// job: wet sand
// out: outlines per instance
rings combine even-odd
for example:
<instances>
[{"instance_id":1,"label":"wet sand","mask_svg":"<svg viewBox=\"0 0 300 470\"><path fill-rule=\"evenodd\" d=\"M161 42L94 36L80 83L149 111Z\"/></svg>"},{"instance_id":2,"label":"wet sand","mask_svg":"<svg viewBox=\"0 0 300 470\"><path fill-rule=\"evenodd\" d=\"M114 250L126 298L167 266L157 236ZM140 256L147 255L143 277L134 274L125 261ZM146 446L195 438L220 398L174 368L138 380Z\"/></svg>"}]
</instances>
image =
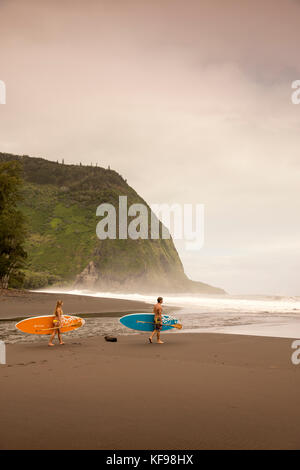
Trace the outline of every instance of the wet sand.
<instances>
[{"instance_id":1,"label":"wet sand","mask_svg":"<svg viewBox=\"0 0 300 470\"><path fill-rule=\"evenodd\" d=\"M152 306L144 302L124 300L123 299L97 298L80 295L62 294L44 293L25 291L10 290L0 291L0 319L24 318L29 316L48 315L53 314L57 299L63 300L64 304L63 309L66 314L84 314L127 313L143 311L147 312L151 310Z\"/></svg>"},{"instance_id":2,"label":"wet sand","mask_svg":"<svg viewBox=\"0 0 300 470\"><path fill-rule=\"evenodd\" d=\"M296 449L300 447L300 409L299 405L300 367L291 363L291 341L286 339L214 334L186 334L174 332L163 335L166 343L162 345L147 343L147 334L119 336L117 343L107 343L102 336L77 340L65 334L66 345L48 348L42 343L7 344L7 365L0 365L0 449L280 449Z\"/></svg>"}]
</instances>

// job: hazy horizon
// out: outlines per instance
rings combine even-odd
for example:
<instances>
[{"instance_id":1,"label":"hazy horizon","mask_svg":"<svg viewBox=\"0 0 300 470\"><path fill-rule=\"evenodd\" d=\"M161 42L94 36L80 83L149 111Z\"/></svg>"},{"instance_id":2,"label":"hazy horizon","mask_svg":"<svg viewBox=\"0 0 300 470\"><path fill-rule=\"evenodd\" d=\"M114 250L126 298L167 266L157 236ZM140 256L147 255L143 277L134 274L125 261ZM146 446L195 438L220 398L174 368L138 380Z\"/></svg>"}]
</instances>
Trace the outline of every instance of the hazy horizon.
<instances>
[{"instance_id":1,"label":"hazy horizon","mask_svg":"<svg viewBox=\"0 0 300 470\"><path fill-rule=\"evenodd\" d=\"M298 279L300 263L299 183L300 179L299 134L300 106L291 104L292 82L300 78L300 67L297 52L299 38L300 2L296 0L278 0L275 7L271 0L213 0L184 2L180 0L142 2L135 0L112 1L80 0L0 0L0 79L6 83L6 105L0 105L0 152L23 154L76 164L96 164L117 170L148 203L199 203L205 205L205 246L198 252L187 252L182 243L175 243L187 274L190 278L223 288L231 294L300 295Z\"/></svg>"}]
</instances>

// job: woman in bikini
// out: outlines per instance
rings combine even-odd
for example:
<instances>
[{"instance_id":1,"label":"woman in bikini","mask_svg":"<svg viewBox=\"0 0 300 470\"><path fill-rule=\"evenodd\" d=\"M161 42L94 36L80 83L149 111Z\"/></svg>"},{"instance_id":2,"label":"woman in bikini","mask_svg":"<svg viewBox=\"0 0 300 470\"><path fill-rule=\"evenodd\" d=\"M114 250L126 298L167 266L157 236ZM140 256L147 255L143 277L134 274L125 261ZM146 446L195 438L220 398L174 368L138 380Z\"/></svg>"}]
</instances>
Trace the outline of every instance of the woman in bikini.
<instances>
[{"instance_id":1,"label":"woman in bikini","mask_svg":"<svg viewBox=\"0 0 300 470\"><path fill-rule=\"evenodd\" d=\"M57 301L56 307L54 313L55 316L53 320L53 332L50 339L49 344L49 346L54 346L53 341L54 338L57 333L60 345L64 345L63 344L60 328L62 324L62 320L63 314L62 307L63 303L60 299L59 301Z\"/></svg>"}]
</instances>

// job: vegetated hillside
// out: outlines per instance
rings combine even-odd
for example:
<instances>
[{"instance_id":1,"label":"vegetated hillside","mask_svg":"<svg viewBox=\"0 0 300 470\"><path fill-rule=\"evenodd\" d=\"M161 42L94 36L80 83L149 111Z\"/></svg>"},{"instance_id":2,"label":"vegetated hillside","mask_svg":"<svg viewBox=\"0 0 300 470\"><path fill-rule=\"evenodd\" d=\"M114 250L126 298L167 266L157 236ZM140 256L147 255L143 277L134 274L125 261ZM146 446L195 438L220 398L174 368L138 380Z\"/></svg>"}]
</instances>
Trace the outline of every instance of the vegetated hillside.
<instances>
[{"instance_id":1,"label":"vegetated hillside","mask_svg":"<svg viewBox=\"0 0 300 470\"><path fill-rule=\"evenodd\" d=\"M94 166L68 165L43 159L0 153L0 161L19 160L23 167L24 186L23 191L24 198L20 206L27 219L29 233L26 248L28 255L28 264L26 269L25 287L36 288L53 284L70 285L102 290L137 291L150 291L157 289L171 291L210 293L224 293L224 291L199 282L190 281L185 275L182 264L174 245L172 239L122 240L98 240L96 233L96 226L100 219L96 214L97 207L102 203L112 203L117 210L120 196L128 196L128 206L134 203L146 203L127 183L118 173L112 170Z\"/></svg>"}]
</instances>

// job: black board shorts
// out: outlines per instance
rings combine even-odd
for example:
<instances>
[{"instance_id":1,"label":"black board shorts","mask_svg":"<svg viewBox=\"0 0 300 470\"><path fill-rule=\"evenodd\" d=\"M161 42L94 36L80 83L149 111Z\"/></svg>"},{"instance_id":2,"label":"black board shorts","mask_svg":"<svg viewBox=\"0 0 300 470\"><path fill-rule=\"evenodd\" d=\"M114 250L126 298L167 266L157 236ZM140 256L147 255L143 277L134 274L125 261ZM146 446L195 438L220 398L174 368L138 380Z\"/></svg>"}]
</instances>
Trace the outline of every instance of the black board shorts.
<instances>
[{"instance_id":1,"label":"black board shorts","mask_svg":"<svg viewBox=\"0 0 300 470\"><path fill-rule=\"evenodd\" d=\"M162 328L162 322L160 320L156 320L155 318L154 322L155 326L155 330L158 331L160 331Z\"/></svg>"}]
</instances>

